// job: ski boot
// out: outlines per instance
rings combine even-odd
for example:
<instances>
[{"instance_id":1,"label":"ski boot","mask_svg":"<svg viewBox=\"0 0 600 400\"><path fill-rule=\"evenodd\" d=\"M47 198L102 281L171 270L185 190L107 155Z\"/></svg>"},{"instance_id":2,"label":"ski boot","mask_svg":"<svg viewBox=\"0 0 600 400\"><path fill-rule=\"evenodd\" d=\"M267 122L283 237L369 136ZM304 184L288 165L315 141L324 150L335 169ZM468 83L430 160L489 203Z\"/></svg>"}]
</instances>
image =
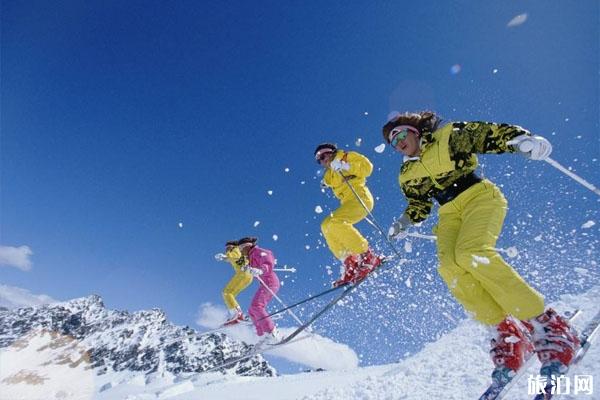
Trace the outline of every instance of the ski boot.
<instances>
[{"instance_id":1,"label":"ski boot","mask_svg":"<svg viewBox=\"0 0 600 400\"><path fill-rule=\"evenodd\" d=\"M522 366L534 353L534 346L531 333L532 333L533 327L528 321L521 321L511 316L509 316L496 326L497 336L491 340L491 347L490 354L495 367L492 373L492 379L494 383L500 384L504 384L511 380L516 373Z\"/></svg>"},{"instance_id":2,"label":"ski boot","mask_svg":"<svg viewBox=\"0 0 600 400\"><path fill-rule=\"evenodd\" d=\"M230 314L230 318L221 326L229 326L237 324L241 322L243 322L247 321L247 319L244 315L240 307L237 308L229 310Z\"/></svg>"},{"instance_id":3,"label":"ski boot","mask_svg":"<svg viewBox=\"0 0 600 400\"><path fill-rule=\"evenodd\" d=\"M549 308L543 313L530 321L534 328L533 334L534 340L535 350L542 365L540 371L540 375L549 377L562 375L566 371L574 356L580 346L580 341L576 332L565 319L560 316L555 310Z\"/></svg>"},{"instance_id":4,"label":"ski boot","mask_svg":"<svg viewBox=\"0 0 600 400\"><path fill-rule=\"evenodd\" d=\"M333 283L333 287L338 287L353 282L358 271L359 267L359 255L349 255L344 259L343 266L341 270L342 274L340 278Z\"/></svg>"},{"instance_id":5,"label":"ski boot","mask_svg":"<svg viewBox=\"0 0 600 400\"><path fill-rule=\"evenodd\" d=\"M254 346L259 347L267 345L271 345L272 346L278 344L283 338L282 336L276 327L274 327L272 331L268 333L265 333L256 344L257 345Z\"/></svg>"},{"instance_id":6,"label":"ski boot","mask_svg":"<svg viewBox=\"0 0 600 400\"><path fill-rule=\"evenodd\" d=\"M370 248L368 250L360 255L360 259L358 272L357 276L356 281L359 281L365 279L367 275L377 268L383 261L384 257L374 254Z\"/></svg>"}]
</instances>

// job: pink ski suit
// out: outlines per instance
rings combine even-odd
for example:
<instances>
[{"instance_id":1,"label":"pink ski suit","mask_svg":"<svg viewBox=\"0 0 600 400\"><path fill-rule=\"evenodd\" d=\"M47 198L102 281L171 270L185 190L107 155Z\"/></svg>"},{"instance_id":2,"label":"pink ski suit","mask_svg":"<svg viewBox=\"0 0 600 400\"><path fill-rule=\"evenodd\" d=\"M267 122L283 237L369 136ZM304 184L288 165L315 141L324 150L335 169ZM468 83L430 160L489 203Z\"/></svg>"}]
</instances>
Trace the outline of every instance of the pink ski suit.
<instances>
[{"instance_id":1,"label":"pink ski suit","mask_svg":"<svg viewBox=\"0 0 600 400\"><path fill-rule=\"evenodd\" d=\"M266 306L273 296L269 290L259 281L259 288L253 298L248 312L255 326L258 337L270 332L272 332L275 326L272 320L268 315L266 310ZM264 272L259 277L270 290L275 294L279 290L280 284L278 277L273 270L275 263L274 257L271 251L255 246L249 252L248 256L250 267L259 269Z\"/></svg>"}]
</instances>

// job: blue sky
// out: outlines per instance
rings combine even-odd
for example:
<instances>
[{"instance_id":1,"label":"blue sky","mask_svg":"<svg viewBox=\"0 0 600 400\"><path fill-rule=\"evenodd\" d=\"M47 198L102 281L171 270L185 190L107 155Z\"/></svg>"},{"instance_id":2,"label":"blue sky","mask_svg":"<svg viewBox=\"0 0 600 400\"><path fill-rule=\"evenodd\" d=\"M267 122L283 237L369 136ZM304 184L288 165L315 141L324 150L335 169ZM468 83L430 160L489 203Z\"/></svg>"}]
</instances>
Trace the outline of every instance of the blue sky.
<instances>
[{"instance_id":1,"label":"blue sky","mask_svg":"<svg viewBox=\"0 0 600 400\"><path fill-rule=\"evenodd\" d=\"M220 303L220 291L231 275L231 268L212 259L226 240L256 234L262 245L273 250L280 262L296 266L299 273L286 279L280 296L290 302L323 289L332 279L325 270L334 260L320 242L318 204L328 211L338 203L320 190L313 150L319 142L332 141L367 155L377 167L368 184L377 198L374 215L386 227L406 206L396 181L401 158L387 149L380 155L373 149L382 142L380 131L391 111L433 109L449 120L486 120L519 124L552 140L555 158L595 184L600 184L598 1L586 0L567 6L561 2L373 2L194 2L102 1L15 2L2 4L1 113L1 245L30 247L32 270L0 267L0 282L63 299L99 293L110 308L135 310L160 306L175 323L193 325L199 303ZM529 162L515 155L481 157L484 174L502 186L511 207L499 246L517 245L521 253L514 266L550 299L563 292L578 292L598 282L598 198L545 163ZM441 313L463 318L435 271L435 249L431 243L412 241L411 266L364 291L366 297L329 315L318 328L363 353L364 364L394 361L452 325ZM365 223L359 225L375 245L384 246L374 231ZM510 28L508 21L526 12L527 20ZM386 319L374 337L373 315ZM420 229L429 234L434 217ZM246 305L254 289L240 296ZM597 221L592 228L581 228L588 221Z\"/></svg>"}]
</instances>

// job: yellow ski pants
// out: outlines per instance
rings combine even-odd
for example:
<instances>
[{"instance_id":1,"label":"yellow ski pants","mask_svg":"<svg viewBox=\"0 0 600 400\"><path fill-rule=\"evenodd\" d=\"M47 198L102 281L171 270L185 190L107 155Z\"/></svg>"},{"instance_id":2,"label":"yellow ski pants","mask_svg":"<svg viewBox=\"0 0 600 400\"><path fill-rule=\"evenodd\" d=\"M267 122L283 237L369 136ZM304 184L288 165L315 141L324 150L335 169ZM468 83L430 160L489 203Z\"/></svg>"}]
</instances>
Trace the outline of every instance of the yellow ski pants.
<instances>
[{"instance_id":1,"label":"yellow ski pants","mask_svg":"<svg viewBox=\"0 0 600 400\"><path fill-rule=\"evenodd\" d=\"M500 322L509 314L521 319L529 319L544 312L544 297L525 282L513 268L507 264L494 248L506 214L507 202L498 188L487 179L467 189L453 200L439 208L439 222L435 229L437 236L438 255L440 264L438 271L453 295L475 319L486 324L495 325Z\"/></svg>"},{"instance_id":2,"label":"yellow ski pants","mask_svg":"<svg viewBox=\"0 0 600 400\"><path fill-rule=\"evenodd\" d=\"M364 253L368 248L368 242L353 225L365 218L368 214L362 204L353 196L342 202L339 208L333 211L329 216L325 218L321 224L321 230L330 249L336 258L342 260L349 255ZM359 191L362 201L370 212L373 208L374 202L371 193L367 190Z\"/></svg>"},{"instance_id":3,"label":"yellow ski pants","mask_svg":"<svg viewBox=\"0 0 600 400\"><path fill-rule=\"evenodd\" d=\"M249 286L252 282L252 275L246 272L241 271L236 273L233 277L228 283L223 290L223 298L226 305L228 309L234 309L239 307L239 303L237 302L236 297L240 292Z\"/></svg>"}]
</instances>

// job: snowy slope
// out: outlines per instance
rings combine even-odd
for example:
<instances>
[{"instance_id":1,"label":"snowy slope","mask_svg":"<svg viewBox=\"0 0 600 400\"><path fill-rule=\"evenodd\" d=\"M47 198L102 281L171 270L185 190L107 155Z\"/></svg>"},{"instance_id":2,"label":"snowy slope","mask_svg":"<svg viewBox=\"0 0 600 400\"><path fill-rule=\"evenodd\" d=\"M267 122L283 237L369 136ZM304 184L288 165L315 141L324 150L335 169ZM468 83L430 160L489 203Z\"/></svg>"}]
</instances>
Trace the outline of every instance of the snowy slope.
<instances>
[{"instance_id":1,"label":"snowy slope","mask_svg":"<svg viewBox=\"0 0 600 400\"><path fill-rule=\"evenodd\" d=\"M246 399L298 399L309 400L366 399L427 399L438 398L443 394L443 399L476 399L487 386L492 366L488 356L488 329L474 322L465 320L455 329L441 337L438 341L426 345L421 352L399 363L379 366L344 370L305 373L274 377L239 376L216 373L182 373L177 375L165 372L142 375L133 371L125 370L97 376L76 365L60 364L50 373L46 370L46 376L26 375L12 375L12 380L28 383L29 387L44 388L46 396L30 398L59 399L135 400L158 399L188 400L195 399L217 399L221 400ZM583 326L597 310L600 287L596 287L585 294L564 296L552 306L561 311L576 308L582 309L584 314L575 322L577 327ZM600 345L592 347L586 358L570 375L596 374L600 363ZM538 364L511 390L510 399L532 399L527 393L527 378L530 374L537 375ZM3 370L13 360L2 357L0 361L0 399L16 399L19 397L3 397L7 376ZM596 382L594 395L582 394L578 396L561 395L558 400L585 399L600 399L600 388ZM36 346L47 346L46 334L36 337L26 348L30 350ZM76 383L65 387L56 384L56 376L66 374ZM77 346L71 345L72 353L77 354ZM27 353L19 355L27 358Z\"/></svg>"},{"instance_id":2,"label":"snowy slope","mask_svg":"<svg viewBox=\"0 0 600 400\"><path fill-rule=\"evenodd\" d=\"M458 327L435 342L429 344L419 353L399 363L344 371L310 373L269 378L224 378L216 376L199 376L192 380L195 389L170 398L178 400L198 398L227 400L240 399L293 399L316 400L369 399L399 399L430 400L443 394L443 399L476 399L487 387L492 366L488 356L489 337L488 328L471 321L462 321ZM597 312L600 287L596 287L585 294L564 296L552 306L561 311L576 308L583 309L583 315L574 323L579 329ZM600 345L592 347L584 360L569 375L596 374L600 365ZM538 362L511 391L510 399L531 399L527 392L527 378L530 374L537 375ZM559 400L584 399L600 399L600 386L596 382L594 395L581 394L577 396L561 395Z\"/></svg>"}]
</instances>

